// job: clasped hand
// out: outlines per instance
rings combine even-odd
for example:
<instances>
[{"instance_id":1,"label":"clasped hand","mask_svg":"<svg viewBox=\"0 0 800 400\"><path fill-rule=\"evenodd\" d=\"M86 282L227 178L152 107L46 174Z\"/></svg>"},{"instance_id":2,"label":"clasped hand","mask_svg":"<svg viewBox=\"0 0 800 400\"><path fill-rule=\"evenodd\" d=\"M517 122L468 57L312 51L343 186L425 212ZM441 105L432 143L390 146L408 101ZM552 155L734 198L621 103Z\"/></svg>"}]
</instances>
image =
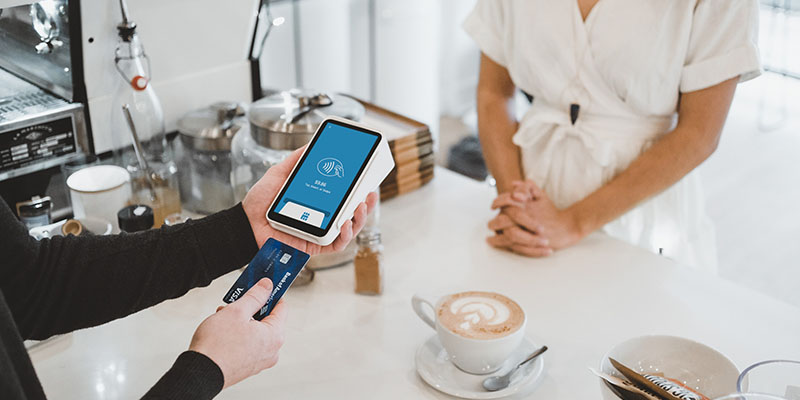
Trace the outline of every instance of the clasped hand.
<instances>
[{"instance_id":1,"label":"clasped hand","mask_svg":"<svg viewBox=\"0 0 800 400\"><path fill-rule=\"evenodd\" d=\"M492 203L492 209L499 210L499 214L489 222L488 226L495 233L486 240L493 247L532 257L542 257L550 255L556 250L567 247L579 241L581 237L578 221L569 209L562 210L556 207L543 190L532 181L526 181L515 181L511 191L500 194Z\"/></svg>"}]
</instances>

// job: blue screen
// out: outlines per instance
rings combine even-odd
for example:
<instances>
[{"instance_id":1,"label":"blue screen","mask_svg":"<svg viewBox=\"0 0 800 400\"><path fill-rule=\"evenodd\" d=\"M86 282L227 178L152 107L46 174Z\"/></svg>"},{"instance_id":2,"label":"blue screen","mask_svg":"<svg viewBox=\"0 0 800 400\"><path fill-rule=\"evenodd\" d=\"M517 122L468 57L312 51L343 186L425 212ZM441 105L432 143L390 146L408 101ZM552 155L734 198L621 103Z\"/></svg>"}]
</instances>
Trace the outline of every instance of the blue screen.
<instances>
[{"instance_id":1,"label":"blue screen","mask_svg":"<svg viewBox=\"0 0 800 400\"><path fill-rule=\"evenodd\" d=\"M326 230L339 206L344 199L350 187L379 137L354 129L328 122L315 142L284 193L277 203L275 211L280 214L319 228Z\"/></svg>"}]
</instances>

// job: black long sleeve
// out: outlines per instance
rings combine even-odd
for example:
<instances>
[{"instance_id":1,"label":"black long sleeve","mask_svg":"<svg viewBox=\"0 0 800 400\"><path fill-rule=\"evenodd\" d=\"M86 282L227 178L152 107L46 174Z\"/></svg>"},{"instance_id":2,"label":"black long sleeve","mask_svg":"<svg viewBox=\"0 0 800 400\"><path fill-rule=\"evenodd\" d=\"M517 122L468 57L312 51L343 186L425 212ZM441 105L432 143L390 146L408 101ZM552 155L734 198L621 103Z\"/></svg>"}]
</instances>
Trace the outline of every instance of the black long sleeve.
<instances>
[{"instance_id":1,"label":"black long sleeve","mask_svg":"<svg viewBox=\"0 0 800 400\"><path fill-rule=\"evenodd\" d=\"M178 297L195 287L208 285L212 280L249 262L258 249L245 213L240 205L205 218L176 226L138 233L112 236L68 237L38 241L32 238L4 202L0 200L0 345L0 399L43 399L44 395L21 339L43 339L57 334L97 325L131 314L167 299ZM223 388L223 377L220 368L203 354L187 351L180 355L173 366L143 398L150 399L211 399Z\"/></svg>"},{"instance_id":2,"label":"black long sleeve","mask_svg":"<svg viewBox=\"0 0 800 400\"><path fill-rule=\"evenodd\" d=\"M203 354L192 351L186 351L179 356L172 367L145 395L141 400L197 400L210 399L217 395L222 389L224 384L224 377L218 366L209 358Z\"/></svg>"},{"instance_id":3,"label":"black long sleeve","mask_svg":"<svg viewBox=\"0 0 800 400\"><path fill-rule=\"evenodd\" d=\"M104 236L58 237L38 241L29 236L26 229L14 216L4 202L0 202L0 272L0 286L23 339L44 339L53 335L98 325L136 312L168 299L179 297L192 288L208 285L212 280L249 262L258 249L245 213L240 205L205 218L170 227L131 234Z\"/></svg>"}]
</instances>

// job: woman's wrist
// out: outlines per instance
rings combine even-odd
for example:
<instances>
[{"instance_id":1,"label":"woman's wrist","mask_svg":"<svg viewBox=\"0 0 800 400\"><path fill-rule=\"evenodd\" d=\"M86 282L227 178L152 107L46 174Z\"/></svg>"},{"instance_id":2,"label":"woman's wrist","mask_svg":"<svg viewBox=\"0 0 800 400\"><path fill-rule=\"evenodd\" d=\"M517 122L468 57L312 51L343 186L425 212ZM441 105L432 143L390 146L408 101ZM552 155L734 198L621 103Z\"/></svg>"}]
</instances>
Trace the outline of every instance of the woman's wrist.
<instances>
[{"instance_id":1,"label":"woman's wrist","mask_svg":"<svg viewBox=\"0 0 800 400\"><path fill-rule=\"evenodd\" d=\"M516 168L512 166L507 166L504 170L498 171L498 173L493 175L495 181L496 187L498 194L512 191L514 186L512 185L516 181L520 181L524 180L524 178L520 168Z\"/></svg>"},{"instance_id":2,"label":"woman's wrist","mask_svg":"<svg viewBox=\"0 0 800 400\"><path fill-rule=\"evenodd\" d=\"M512 183L515 179L506 179L495 176L495 184L498 195L499 194L510 192L514 189Z\"/></svg>"},{"instance_id":3,"label":"woman's wrist","mask_svg":"<svg viewBox=\"0 0 800 400\"><path fill-rule=\"evenodd\" d=\"M579 241L599 228L595 226L593 219L590 214L583 212L579 202L562 211L566 214L566 218L570 227L570 230L575 237L575 242Z\"/></svg>"}]
</instances>

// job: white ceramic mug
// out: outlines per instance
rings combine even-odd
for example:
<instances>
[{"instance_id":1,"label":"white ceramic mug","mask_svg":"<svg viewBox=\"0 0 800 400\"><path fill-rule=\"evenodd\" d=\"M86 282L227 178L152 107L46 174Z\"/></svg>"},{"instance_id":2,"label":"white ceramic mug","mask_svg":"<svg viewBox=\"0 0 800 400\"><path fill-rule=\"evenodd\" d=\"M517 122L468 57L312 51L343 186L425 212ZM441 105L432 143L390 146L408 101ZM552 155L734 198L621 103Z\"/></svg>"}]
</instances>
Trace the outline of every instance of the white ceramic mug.
<instances>
[{"instance_id":1,"label":"white ceramic mug","mask_svg":"<svg viewBox=\"0 0 800 400\"><path fill-rule=\"evenodd\" d=\"M126 206L131 197L130 175L124 168L112 165L95 165L74 172L67 179L67 184L69 188L73 207L73 213L76 219L82 218L87 216L94 217L110 222L115 232L118 231L117 212L122 208Z\"/></svg>"},{"instance_id":2,"label":"white ceramic mug","mask_svg":"<svg viewBox=\"0 0 800 400\"><path fill-rule=\"evenodd\" d=\"M502 337L490 339L474 339L461 336L441 325L436 317L439 306L450 296L445 296L433 302L415 294L412 298L412 307L419 317L436 331L439 340L448 354L450 360L460 369L468 373L481 375L491 373L500 369L503 365L520 346L524 337L527 320L526 315L521 325L515 332ZM430 309L428 314L425 310L425 306Z\"/></svg>"}]
</instances>

